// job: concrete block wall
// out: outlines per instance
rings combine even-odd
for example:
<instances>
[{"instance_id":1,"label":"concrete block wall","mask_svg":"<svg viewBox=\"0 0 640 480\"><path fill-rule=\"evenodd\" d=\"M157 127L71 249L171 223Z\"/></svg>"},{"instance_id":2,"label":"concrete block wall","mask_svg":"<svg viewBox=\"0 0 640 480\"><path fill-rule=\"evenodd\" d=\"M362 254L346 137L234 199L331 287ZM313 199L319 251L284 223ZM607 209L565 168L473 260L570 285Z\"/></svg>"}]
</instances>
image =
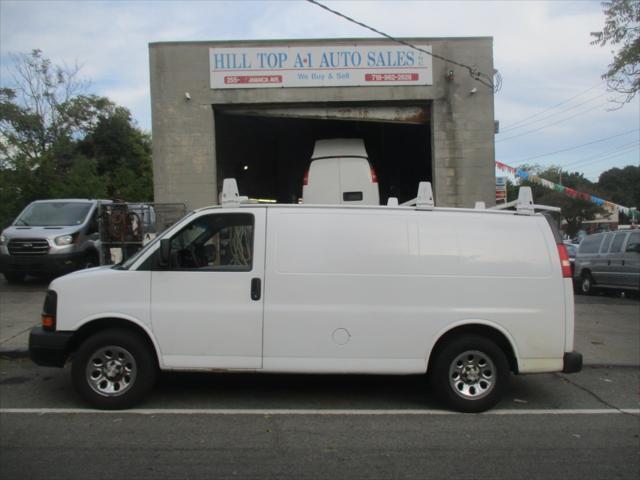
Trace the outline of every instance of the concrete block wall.
<instances>
[{"instance_id":1,"label":"concrete block wall","mask_svg":"<svg viewBox=\"0 0 640 480\"><path fill-rule=\"evenodd\" d=\"M283 44L314 45L342 45L385 43L380 39L247 42L175 42L150 44L150 62L154 179L155 202L183 202L190 209L217 203L217 189L214 109L238 105L276 105L284 107L305 104L330 104L334 102L365 102L383 105L394 102L414 102L418 104L431 104L432 148L432 172L436 205L472 207L476 200L483 200L489 205L495 203L494 130L493 91L472 79L464 69L433 59L433 86L419 86L322 88L275 88L232 90L211 90L209 83L209 48L216 46L258 46ZM408 39L432 44L433 52L476 67L489 75L493 70L492 38ZM454 80L447 80L448 69L454 70ZM475 86L477 93L470 93Z\"/></svg>"}]
</instances>

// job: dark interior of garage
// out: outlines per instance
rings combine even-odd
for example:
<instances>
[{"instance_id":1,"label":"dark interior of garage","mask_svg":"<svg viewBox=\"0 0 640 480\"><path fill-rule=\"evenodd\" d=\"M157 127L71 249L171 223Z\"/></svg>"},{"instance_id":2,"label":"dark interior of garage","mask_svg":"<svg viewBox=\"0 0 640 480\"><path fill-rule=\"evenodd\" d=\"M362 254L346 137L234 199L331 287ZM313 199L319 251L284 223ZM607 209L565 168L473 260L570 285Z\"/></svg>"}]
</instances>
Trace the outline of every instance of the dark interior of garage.
<instances>
[{"instance_id":1,"label":"dark interior of garage","mask_svg":"<svg viewBox=\"0 0 640 480\"><path fill-rule=\"evenodd\" d=\"M302 185L304 173L309 164L315 140L333 138L364 138L370 161L378 177L381 203L386 203L389 196L395 196L402 202L415 197L419 181L431 181L431 161L430 128L428 123L397 123L393 122L311 118L290 118L232 113L215 110L217 173L219 189L224 178L237 178L240 194L254 198L275 200L279 203L297 203L302 194Z\"/></svg>"}]
</instances>

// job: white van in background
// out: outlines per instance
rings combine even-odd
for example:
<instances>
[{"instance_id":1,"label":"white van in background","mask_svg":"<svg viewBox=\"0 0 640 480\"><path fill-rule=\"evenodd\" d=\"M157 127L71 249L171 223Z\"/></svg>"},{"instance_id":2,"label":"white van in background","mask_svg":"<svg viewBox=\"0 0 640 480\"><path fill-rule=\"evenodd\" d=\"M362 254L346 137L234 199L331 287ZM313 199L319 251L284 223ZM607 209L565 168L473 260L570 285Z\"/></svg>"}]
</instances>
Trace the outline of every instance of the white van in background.
<instances>
[{"instance_id":1,"label":"white van in background","mask_svg":"<svg viewBox=\"0 0 640 480\"><path fill-rule=\"evenodd\" d=\"M469 412L483 411L495 405L505 393L512 373L577 372L582 368L582 356L574 350L574 306L570 264L561 237L543 215L534 212L532 200L519 202L517 211L435 208L428 183L421 185L415 206L372 206L264 205L243 203L234 181L225 180L222 205L196 210L171 227L122 265L78 272L52 281L43 308L42 327L30 331L30 356L36 364L61 367L71 357L73 386L94 407L109 409L126 408L138 403L152 389L158 370L366 374L429 375L435 393L452 409Z\"/></svg>"},{"instance_id":2,"label":"white van in background","mask_svg":"<svg viewBox=\"0 0 640 480\"><path fill-rule=\"evenodd\" d=\"M375 172L369 163L364 141L360 139L328 139L316 141L309 168L305 174L303 185L303 204L346 204L379 205L380 201L378 184Z\"/></svg>"}]
</instances>

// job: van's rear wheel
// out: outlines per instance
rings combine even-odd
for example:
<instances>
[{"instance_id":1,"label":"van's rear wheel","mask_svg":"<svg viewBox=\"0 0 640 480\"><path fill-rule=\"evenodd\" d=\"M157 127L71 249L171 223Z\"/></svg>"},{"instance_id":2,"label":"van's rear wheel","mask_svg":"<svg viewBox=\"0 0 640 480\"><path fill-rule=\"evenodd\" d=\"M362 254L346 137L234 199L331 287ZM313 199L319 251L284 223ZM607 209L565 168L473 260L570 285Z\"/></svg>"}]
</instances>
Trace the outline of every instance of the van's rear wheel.
<instances>
[{"instance_id":1,"label":"van's rear wheel","mask_svg":"<svg viewBox=\"0 0 640 480\"><path fill-rule=\"evenodd\" d=\"M480 412L490 409L500 400L509 382L510 369L507 359L503 351L492 341L478 335L469 334L456 337L447 343L436 353L431 374L432 385L436 393L445 404L455 410L463 412Z\"/></svg>"},{"instance_id":2,"label":"van's rear wheel","mask_svg":"<svg viewBox=\"0 0 640 480\"><path fill-rule=\"evenodd\" d=\"M100 332L89 338L81 345L72 362L72 380L75 388L82 398L95 408L111 410L129 408L142 400L153 387L157 374L157 365L153 353L141 337L134 332L121 329L111 329Z\"/></svg>"}]
</instances>

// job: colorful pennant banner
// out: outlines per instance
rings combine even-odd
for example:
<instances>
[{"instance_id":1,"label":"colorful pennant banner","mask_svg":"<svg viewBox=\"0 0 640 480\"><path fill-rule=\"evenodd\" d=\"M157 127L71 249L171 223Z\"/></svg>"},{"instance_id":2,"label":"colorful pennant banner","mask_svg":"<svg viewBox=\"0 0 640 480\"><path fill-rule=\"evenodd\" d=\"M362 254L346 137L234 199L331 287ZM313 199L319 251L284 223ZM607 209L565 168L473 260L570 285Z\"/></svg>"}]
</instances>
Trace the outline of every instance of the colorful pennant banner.
<instances>
[{"instance_id":1,"label":"colorful pennant banner","mask_svg":"<svg viewBox=\"0 0 640 480\"><path fill-rule=\"evenodd\" d=\"M521 169L514 168L496 160L496 165L499 170L508 172L519 178L532 182L540 184L547 188L563 193L571 198L580 199L594 203L599 206L603 206L611 211L616 210L627 216L635 217L640 216L640 212L635 208L630 208L616 204L584 192L580 192L570 188L554 183Z\"/></svg>"}]
</instances>

